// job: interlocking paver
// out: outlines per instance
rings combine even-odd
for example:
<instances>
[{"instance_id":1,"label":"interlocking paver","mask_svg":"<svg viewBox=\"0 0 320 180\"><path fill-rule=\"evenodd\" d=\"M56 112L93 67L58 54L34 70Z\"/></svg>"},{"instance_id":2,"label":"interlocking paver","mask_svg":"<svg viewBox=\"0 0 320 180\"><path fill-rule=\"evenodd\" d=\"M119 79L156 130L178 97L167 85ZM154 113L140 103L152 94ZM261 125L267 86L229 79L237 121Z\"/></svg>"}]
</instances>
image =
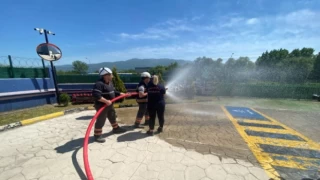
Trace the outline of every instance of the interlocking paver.
<instances>
[{"instance_id":1,"label":"interlocking paver","mask_svg":"<svg viewBox=\"0 0 320 180\"><path fill-rule=\"evenodd\" d=\"M223 168L221 165L213 165L209 166L205 171L207 176L208 177L212 179L225 179L227 177L227 173Z\"/></svg>"},{"instance_id":2,"label":"interlocking paver","mask_svg":"<svg viewBox=\"0 0 320 180\"><path fill-rule=\"evenodd\" d=\"M201 125L209 124L208 126L192 127L196 124L191 117L185 116L187 128L185 129L172 119L169 111L167 118L167 122L164 133L149 138L142 129L132 129L128 127L128 133L115 135L111 133L111 126L107 123L103 130L106 138L106 143L101 144L92 142L92 138L90 138L89 149L89 160L93 176L97 179L128 179L132 180L145 179L161 179L184 180L188 179L192 180L197 179L202 180L215 179L238 178L240 180L266 176L263 170L255 164L248 162L249 154L243 154L244 158L240 158L235 159L236 156L227 157L224 151L227 148L231 149L230 145L235 140L230 140L219 133L212 130L208 120L204 120L204 115L194 118L198 121L203 121ZM76 120L77 117L86 116L93 116L96 111L85 111L83 112L71 114L50 120L0 133L3 143L0 146L1 151L0 156L0 179L24 179L28 180L33 179L41 180L52 179L85 179L82 153L83 137L89 121L81 120ZM131 112L132 118L138 109L133 108L125 110ZM218 117L219 125L229 124ZM217 142L220 137L229 143ZM119 118L124 119L121 115L122 108L118 110ZM226 133L234 133L228 130ZM8 135L8 139L2 137ZM220 148L219 151L213 151L216 149ZM163 137L173 138L172 140ZM241 142L237 147L242 146ZM233 134L230 138L234 138ZM29 138L28 133L31 134Z\"/></svg>"},{"instance_id":3,"label":"interlocking paver","mask_svg":"<svg viewBox=\"0 0 320 180\"><path fill-rule=\"evenodd\" d=\"M188 167L185 171L185 176L186 180L199 180L205 177L206 175L204 169L201 168L197 166L190 166L192 167Z\"/></svg>"},{"instance_id":4,"label":"interlocking paver","mask_svg":"<svg viewBox=\"0 0 320 180\"><path fill-rule=\"evenodd\" d=\"M15 175L12 177L7 180L25 180L25 177L20 173L16 175Z\"/></svg>"},{"instance_id":5,"label":"interlocking paver","mask_svg":"<svg viewBox=\"0 0 320 180\"><path fill-rule=\"evenodd\" d=\"M228 174L226 178L226 180L243 180L245 179L241 176L234 175L230 174Z\"/></svg>"},{"instance_id":6,"label":"interlocking paver","mask_svg":"<svg viewBox=\"0 0 320 180\"><path fill-rule=\"evenodd\" d=\"M222 165L225 170L228 174L231 174L241 176L246 176L244 175L249 174L249 170L245 167L243 166L239 166L239 164L224 164Z\"/></svg>"},{"instance_id":7,"label":"interlocking paver","mask_svg":"<svg viewBox=\"0 0 320 180\"><path fill-rule=\"evenodd\" d=\"M0 174L0 179L8 179L13 177L21 172L23 168L19 167L15 168L14 168L6 171Z\"/></svg>"}]
</instances>

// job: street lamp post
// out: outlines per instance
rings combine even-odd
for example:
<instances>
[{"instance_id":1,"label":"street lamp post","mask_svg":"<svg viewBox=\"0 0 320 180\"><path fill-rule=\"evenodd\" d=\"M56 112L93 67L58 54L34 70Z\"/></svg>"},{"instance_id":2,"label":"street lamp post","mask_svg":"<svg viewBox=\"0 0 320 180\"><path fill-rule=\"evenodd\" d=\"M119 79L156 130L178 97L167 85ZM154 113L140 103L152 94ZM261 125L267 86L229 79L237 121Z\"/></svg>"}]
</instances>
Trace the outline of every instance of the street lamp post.
<instances>
[{"instance_id":1,"label":"street lamp post","mask_svg":"<svg viewBox=\"0 0 320 180\"><path fill-rule=\"evenodd\" d=\"M50 62L52 73L55 89L57 103L60 104L59 96L59 92L56 79L55 66L54 68L53 63L51 60ZM45 36L45 40L47 44L49 43L48 36L46 35L50 34L54 35L56 34L52 32L42 28L34 28L34 30L39 31L40 35L44 34Z\"/></svg>"}]
</instances>

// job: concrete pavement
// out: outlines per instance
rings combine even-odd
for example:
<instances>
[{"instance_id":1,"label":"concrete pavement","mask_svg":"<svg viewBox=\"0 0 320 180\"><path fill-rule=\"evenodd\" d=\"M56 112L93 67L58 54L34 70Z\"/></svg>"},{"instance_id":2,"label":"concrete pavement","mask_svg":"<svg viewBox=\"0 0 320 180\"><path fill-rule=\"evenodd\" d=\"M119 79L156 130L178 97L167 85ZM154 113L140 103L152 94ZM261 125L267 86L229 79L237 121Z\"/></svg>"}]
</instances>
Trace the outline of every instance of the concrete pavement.
<instances>
[{"instance_id":1,"label":"concrete pavement","mask_svg":"<svg viewBox=\"0 0 320 180\"><path fill-rule=\"evenodd\" d=\"M109 123L106 123L104 130L104 135L108 140L103 144L93 143L91 138L89 146L89 160L93 174L95 179L117 179L115 180L128 179L134 180L143 179L174 179L207 180L211 179L224 180L254 180L258 179L265 180L269 179L264 170L257 164L249 162L248 159L224 156L221 156L212 149L206 153L191 147L187 148L182 146L178 146L174 143L169 143L170 137L174 139L179 139L171 134L170 128L180 128L173 125L168 127L168 132L165 132L159 136L148 137L143 129L134 130L129 127L125 127L129 130L126 134L112 135ZM46 121L0 133L0 178L4 180L8 179L29 180L37 179L41 180L48 179L86 179L84 173L82 153L83 138L88 124L95 111L85 111L83 112L71 114ZM117 111L121 122L133 121L137 108L130 108L122 111L132 112L130 113L119 113L120 109ZM167 115L168 123L173 122L177 114L172 112ZM246 148L241 142L237 145ZM220 146L223 147L224 143L219 142ZM182 137L187 144L186 138ZM232 135L229 137L236 137L236 135ZM235 133L230 129L231 134ZM226 124L230 123L227 119ZM219 151L223 151L222 147Z\"/></svg>"}]
</instances>

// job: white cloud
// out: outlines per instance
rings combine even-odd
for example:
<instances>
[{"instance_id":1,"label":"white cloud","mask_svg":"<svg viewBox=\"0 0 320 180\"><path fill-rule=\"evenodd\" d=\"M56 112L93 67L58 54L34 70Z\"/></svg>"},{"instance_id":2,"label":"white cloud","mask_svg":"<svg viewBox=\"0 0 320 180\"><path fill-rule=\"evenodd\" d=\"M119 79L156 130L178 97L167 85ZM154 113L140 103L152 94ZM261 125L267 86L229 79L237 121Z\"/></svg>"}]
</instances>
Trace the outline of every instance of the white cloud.
<instances>
[{"instance_id":1,"label":"white cloud","mask_svg":"<svg viewBox=\"0 0 320 180\"><path fill-rule=\"evenodd\" d=\"M192 60L200 56L207 56L215 58L221 57L226 59L230 57L231 53L234 53L234 57L244 56L248 56L254 60L265 51L274 49L283 48L290 50L295 48L310 47L315 48L316 52L320 50L318 30L320 26L319 16L320 12L305 9L285 14L281 14L257 17L242 17L239 15L225 16L219 20L213 23L209 21L207 24L195 24L192 20L184 19L172 19L155 25L146 29L142 32L137 34L131 34L123 33L119 35L126 39L149 39L160 40L175 39L174 44L160 45L150 44L145 46L129 48L122 50L108 52L103 56L116 60L123 60L131 58L178 58ZM191 33L193 35L191 39L185 32Z\"/></svg>"},{"instance_id":2,"label":"white cloud","mask_svg":"<svg viewBox=\"0 0 320 180\"><path fill-rule=\"evenodd\" d=\"M224 23L223 23L219 26L223 28L224 27L231 27L236 26L240 24L242 24L242 23L244 20L245 19L241 17L237 17L235 18L231 18L228 22Z\"/></svg>"},{"instance_id":3,"label":"white cloud","mask_svg":"<svg viewBox=\"0 0 320 180\"><path fill-rule=\"evenodd\" d=\"M250 25L253 25L259 23L259 19L255 18L251 18L247 20L246 23Z\"/></svg>"},{"instance_id":4,"label":"white cloud","mask_svg":"<svg viewBox=\"0 0 320 180\"><path fill-rule=\"evenodd\" d=\"M201 19L205 16L203 15L199 15L201 16L195 16L191 18L191 21L196 21Z\"/></svg>"},{"instance_id":5,"label":"white cloud","mask_svg":"<svg viewBox=\"0 0 320 180\"><path fill-rule=\"evenodd\" d=\"M193 20L181 19L170 19L166 21L161 23L156 24L153 26L145 29L142 33L136 34L121 33L119 36L124 39L134 39L132 40L146 39L160 40L176 38L180 37L176 34L182 32L193 32L194 30L192 26L190 26L188 22ZM198 17L194 17L191 19L196 20L201 18L200 16Z\"/></svg>"},{"instance_id":6,"label":"white cloud","mask_svg":"<svg viewBox=\"0 0 320 180\"><path fill-rule=\"evenodd\" d=\"M310 27L314 28L316 27L320 27L320 23L319 20L320 16L320 12L316 12L306 9L302 9L304 10L301 10L289 13L289 14L277 16L276 20L280 22L278 23L283 23L283 25L299 26L304 27Z\"/></svg>"},{"instance_id":7,"label":"white cloud","mask_svg":"<svg viewBox=\"0 0 320 180\"><path fill-rule=\"evenodd\" d=\"M162 38L158 35L154 34L143 33L139 34L132 34L122 33L118 35L122 38L129 39L137 40L140 39L160 39Z\"/></svg>"}]
</instances>

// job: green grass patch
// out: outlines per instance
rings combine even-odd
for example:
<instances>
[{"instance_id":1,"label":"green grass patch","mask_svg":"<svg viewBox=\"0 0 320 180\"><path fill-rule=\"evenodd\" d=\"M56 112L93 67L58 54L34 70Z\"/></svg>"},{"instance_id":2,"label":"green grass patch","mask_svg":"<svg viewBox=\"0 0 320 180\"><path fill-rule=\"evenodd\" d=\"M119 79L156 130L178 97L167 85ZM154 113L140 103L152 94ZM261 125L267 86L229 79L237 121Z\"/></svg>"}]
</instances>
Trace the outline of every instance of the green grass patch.
<instances>
[{"instance_id":1,"label":"green grass patch","mask_svg":"<svg viewBox=\"0 0 320 180\"><path fill-rule=\"evenodd\" d=\"M83 104L75 105L69 104L69 106L63 107L64 106L45 105L37 107L13 111L8 112L0 113L0 126L21 121L22 120L33 118L40 116L46 115L52 113L58 112L71 109L83 107L91 107L94 105L92 104ZM118 104L136 104L136 103L135 99L126 99L121 103Z\"/></svg>"}]
</instances>

